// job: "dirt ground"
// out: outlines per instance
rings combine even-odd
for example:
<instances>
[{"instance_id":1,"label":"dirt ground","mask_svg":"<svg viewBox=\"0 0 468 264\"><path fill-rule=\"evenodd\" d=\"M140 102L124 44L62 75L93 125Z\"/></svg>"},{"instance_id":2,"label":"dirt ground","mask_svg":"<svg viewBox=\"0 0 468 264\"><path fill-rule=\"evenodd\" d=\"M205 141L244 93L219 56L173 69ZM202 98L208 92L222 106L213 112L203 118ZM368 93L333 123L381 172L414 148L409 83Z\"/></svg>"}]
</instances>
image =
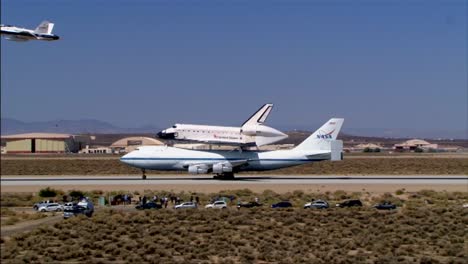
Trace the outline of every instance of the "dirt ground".
<instances>
[{"instance_id":1,"label":"dirt ground","mask_svg":"<svg viewBox=\"0 0 468 264\"><path fill-rule=\"evenodd\" d=\"M6 226L2 226L1 229L1 236L2 238L9 237L9 236L23 232L29 231L41 225L49 225L60 221L63 217L60 213L59 215L51 216L40 219L28 221L24 221L16 224L14 225Z\"/></svg>"},{"instance_id":2,"label":"dirt ground","mask_svg":"<svg viewBox=\"0 0 468 264\"><path fill-rule=\"evenodd\" d=\"M394 185L388 184L326 184L328 185L312 184L303 185L297 184L242 184L232 184L226 183L221 185L207 185L177 184L171 185L167 184L163 185L156 184L140 185L82 185L78 186L62 185L54 185L54 188L66 191L78 189L84 191L100 190L105 191L114 191L118 190L131 191L142 191L146 190L179 192L180 191L204 193L212 193L226 190L249 189L255 192L262 192L265 190L271 190L278 193L292 192L296 190L301 190L305 192L322 192L342 190L348 192L367 192L379 194L388 192L393 193L397 190L404 189L410 192L414 192L427 189L438 191L447 191L451 192L455 191L468 192L468 185L453 185L449 184L443 185L398 184ZM44 186L2 186L2 192L38 192Z\"/></svg>"}]
</instances>

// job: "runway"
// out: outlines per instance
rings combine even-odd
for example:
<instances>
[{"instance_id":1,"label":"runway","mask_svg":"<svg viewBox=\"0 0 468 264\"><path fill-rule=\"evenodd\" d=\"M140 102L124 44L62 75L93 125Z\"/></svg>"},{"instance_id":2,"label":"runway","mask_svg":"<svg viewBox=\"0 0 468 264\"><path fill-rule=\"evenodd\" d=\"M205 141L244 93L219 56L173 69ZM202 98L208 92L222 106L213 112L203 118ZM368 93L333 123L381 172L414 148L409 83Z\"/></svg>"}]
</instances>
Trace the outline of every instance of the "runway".
<instances>
[{"instance_id":1,"label":"runway","mask_svg":"<svg viewBox=\"0 0 468 264\"><path fill-rule=\"evenodd\" d=\"M181 184L185 185L189 184L200 185L239 185L250 184L252 185L259 184L357 184L361 185L366 184L378 184L382 185L403 184L410 185L414 184L423 185L466 185L468 188L468 176L464 175L449 175L413 176L409 175L401 176L390 175L368 176L351 176L329 175L325 176L309 175L292 176L282 175L246 175L238 176L232 180L220 180L214 179L210 176L174 175L166 175L148 176L147 180L142 180L140 176L132 176L111 175L107 176L4 176L1 177L1 187L37 185L44 186L69 185L75 186L82 185L112 185L116 186L123 185L176 185Z\"/></svg>"},{"instance_id":2,"label":"runway","mask_svg":"<svg viewBox=\"0 0 468 264\"><path fill-rule=\"evenodd\" d=\"M313 175L253 175L241 174L233 180L216 180L208 175L197 176L193 175L149 175L145 181L138 175L124 176L120 175L92 176L40 176L36 175L26 176L1 176L1 192L31 192L35 193L47 186L64 191L73 190L91 191L95 190L106 191L133 191L144 192L148 190L157 191L175 191L210 193L231 190L248 189L254 192L262 192L266 190L271 190L281 194L300 190L306 192L331 192L339 190L351 192L385 193L403 189L410 192L428 189L439 191L455 191L468 192L468 175L433 175L429 176L421 175L406 175L400 176L390 175L368 176L354 176L332 175L321 176Z\"/></svg>"}]
</instances>

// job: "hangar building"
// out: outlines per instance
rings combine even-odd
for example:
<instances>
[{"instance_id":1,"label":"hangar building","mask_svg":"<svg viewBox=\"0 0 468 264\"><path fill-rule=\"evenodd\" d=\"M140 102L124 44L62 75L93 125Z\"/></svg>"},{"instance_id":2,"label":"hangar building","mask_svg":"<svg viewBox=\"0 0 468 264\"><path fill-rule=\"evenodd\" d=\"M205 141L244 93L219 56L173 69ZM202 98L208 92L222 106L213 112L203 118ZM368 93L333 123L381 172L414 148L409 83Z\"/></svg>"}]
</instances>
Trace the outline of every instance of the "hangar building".
<instances>
[{"instance_id":1,"label":"hangar building","mask_svg":"<svg viewBox=\"0 0 468 264\"><path fill-rule=\"evenodd\" d=\"M136 149L137 147L142 146L155 146L164 145L164 143L156 139L148 137L127 137L119 140L113 143L110 147L113 151L115 153L121 153L130 152Z\"/></svg>"},{"instance_id":2,"label":"hangar building","mask_svg":"<svg viewBox=\"0 0 468 264\"><path fill-rule=\"evenodd\" d=\"M411 139L413 140L408 140L402 143L394 145L394 149L398 151L403 151L405 150L414 151L419 148L424 150L433 149L438 149L438 145L436 144L432 144L424 140L418 139Z\"/></svg>"},{"instance_id":3,"label":"hangar building","mask_svg":"<svg viewBox=\"0 0 468 264\"><path fill-rule=\"evenodd\" d=\"M79 149L79 145L75 140L74 136L69 134L43 133L27 133L25 134L19 134L3 136L2 135L1 139L6 141L6 153L60 153L77 152Z\"/></svg>"}]
</instances>

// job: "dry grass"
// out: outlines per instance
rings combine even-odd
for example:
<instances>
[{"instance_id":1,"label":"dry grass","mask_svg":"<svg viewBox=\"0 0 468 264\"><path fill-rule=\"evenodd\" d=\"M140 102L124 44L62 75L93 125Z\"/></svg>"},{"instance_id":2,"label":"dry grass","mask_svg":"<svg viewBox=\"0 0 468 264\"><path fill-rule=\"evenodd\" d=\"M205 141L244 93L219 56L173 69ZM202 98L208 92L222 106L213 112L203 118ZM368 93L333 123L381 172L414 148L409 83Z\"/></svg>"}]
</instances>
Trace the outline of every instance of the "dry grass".
<instances>
[{"instance_id":1,"label":"dry grass","mask_svg":"<svg viewBox=\"0 0 468 264\"><path fill-rule=\"evenodd\" d=\"M468 200L468 193L456 193L425 191L398 195L387 194L377 197L364 193L347 193L343 192L310 194L301 192L294 192L282 195L268 191L261 194L252 193L247 190L225 191L238 194L244 200L256 195L265 201L275 201L286 198L291 199L297 205L302 205L309 197L323 197L335 201L349 197L359 197L369 204L382 199L392 199L405 206L394 212L379 212L369 207L359 208L333 208L326 210L306 210L299 208L283 210L264 208L237 210L187 210L183 211L165 210L137 212L131 211L101 210L91 218L79 217L60 222L52 226L41 227L31 232L16 236L7 241L2 241L2 263L41 262L65 262L105 263L112 262L158 263L339 263L375 262L380 263L408 262L423 263L463 263L468 256L463 244L468 238L465 230L468 223L467 212L460 204Z\"/></svg>"},{"instance_id":2,"label":"dry grass","mask_svg":"<svg viewBox=\"0 0 468 264\"><path fill-rule=\"evenodd\" d=\"M1 209L0 207L1 222L1 226L3 226L14 225L22 222L44 218L48 216L47 214L33 212L17 211L2 207Z\"/></svg>"},{"instance_id":3,"label":"dry grass","mask_svg":"<svg viewBox=\"0 0 468 264\"><path fill-rule=\"evenodd\" d=\"M344 175L396 175L400 174L407 175L416 175L420 174L429 175L468 174L468 158L456 158L452 159L444 158L384 158L372 157L374 158L355 158L338 162L332 162L328 161L311 163L295 167L272 171L264 172L270 174L304 174L327 175L333 174ZM40 159L36 160L32 159L8 159L6 160L1 160L1 175L89 175L130 174L141 174L140 170L126 165L115 159L105 159L101 160L91 159ZM150 174L166 174L169 172L159 171L149 171Z\"/></svg>"}]
</instances>

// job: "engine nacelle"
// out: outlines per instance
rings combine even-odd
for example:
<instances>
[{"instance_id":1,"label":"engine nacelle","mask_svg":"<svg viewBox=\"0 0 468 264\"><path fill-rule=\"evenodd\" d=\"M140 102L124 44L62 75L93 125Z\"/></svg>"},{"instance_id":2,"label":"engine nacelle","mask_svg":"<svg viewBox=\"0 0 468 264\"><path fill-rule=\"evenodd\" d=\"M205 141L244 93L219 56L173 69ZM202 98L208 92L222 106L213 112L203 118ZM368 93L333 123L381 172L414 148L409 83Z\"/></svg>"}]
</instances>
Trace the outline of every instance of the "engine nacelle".
<instances>
[{"instance_id":1,"label":"engine nacelle","mask_svg":"<svg viewBox=\"0 0 468 264\"><path fill-rule=\"evenodd\" d=\"M213 173L220 174L228 172L232 172L233 170L232 166L227 164L218 163L213 165Z\"/></svg>"},{"instance_id":2,"label":"engine nacelle","mask_svg":"<svg viewBox=\"0 0 468 264\"><path fill-rule=\"evenodd\" d=\"M192 165L188 167L188 172L191 174L204 174L208 172L208 167L199 165Z\"/></svg>"}]
</instances>

